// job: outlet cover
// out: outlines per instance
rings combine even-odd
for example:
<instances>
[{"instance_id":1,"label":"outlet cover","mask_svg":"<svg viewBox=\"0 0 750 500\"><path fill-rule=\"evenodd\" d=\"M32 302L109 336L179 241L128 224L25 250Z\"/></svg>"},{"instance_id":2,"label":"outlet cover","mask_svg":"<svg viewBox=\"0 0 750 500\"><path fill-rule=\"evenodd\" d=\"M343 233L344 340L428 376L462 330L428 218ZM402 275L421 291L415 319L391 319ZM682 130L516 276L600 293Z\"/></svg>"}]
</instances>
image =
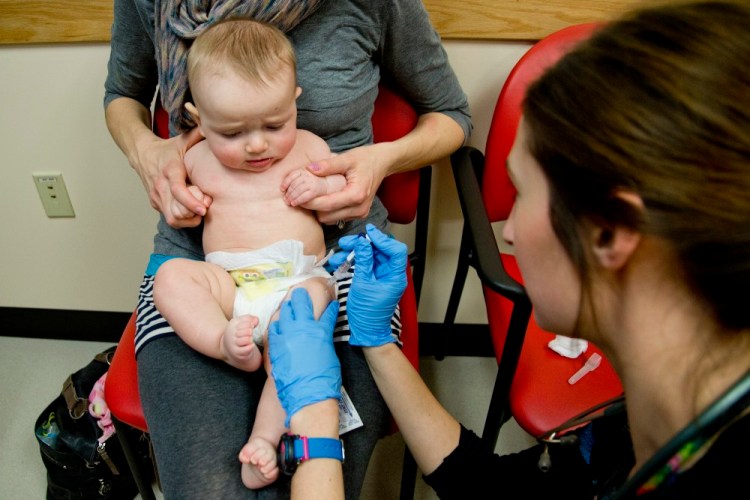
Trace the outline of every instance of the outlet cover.
<instances>
[{"instance_id":1,"label":"outlet cover","mask_svg":"<svg viewBox=\"0 0 750 500\"><path fill-rule=\"evenodd\" d=\"M43 206L47 216L51 218L66 217L76 217L61 173L57 172L49 172L47 173L33 173L32 175Z\"/></svg>"}]
</instances>

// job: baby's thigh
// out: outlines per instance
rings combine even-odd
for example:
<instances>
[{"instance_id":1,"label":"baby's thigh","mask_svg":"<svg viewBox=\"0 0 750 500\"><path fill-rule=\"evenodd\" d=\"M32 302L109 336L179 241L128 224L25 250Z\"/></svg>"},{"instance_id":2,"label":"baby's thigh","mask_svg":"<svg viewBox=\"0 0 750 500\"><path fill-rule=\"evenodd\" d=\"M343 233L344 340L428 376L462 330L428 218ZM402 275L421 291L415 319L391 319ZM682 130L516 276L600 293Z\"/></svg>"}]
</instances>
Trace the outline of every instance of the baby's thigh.
<instances>
[{"instance_id":1,"label":"baby's thigh","mask_svg":"<svg viewBox=\"0 0 750 500\"><path fill-rule=\"evenodd\" d=\"M155 276L154 289L154 295L156 300L160 296L182 297L186 294L197 296L201 293L210 294L221 306L227 316L231 317L236 289L234 281L227 271L215 264L191 259L175 258L167 261L161 265Z\"/></svg>"},{"instance_id":2,"label":"baby's thigh","mask_svg":"<svg viewBox=\"0 0 750 500\"><path fill-rule=\"evenodd\" d=\"M318 319L328 305L335 297L335 289L328 279L320 277L313 277L291 287L288 291L282 302L289 299L293 290L298 288L302 288L306 289L312 301L314 317ZM272 316L271 321L274 321L279 318L280 306Z\"/></svg>"},{"instance_id":3,"label":"baby's thigh","mask_svg":"<svg viewBox=\"0 0 750 500\"><path fill-rule=\"evenodd\" d=\"M291 287L285 296L284 301L289 299L293 290L297 288L302 288L306 289L311 299L313 306L313 313L315 318L319 319L325 309L328 305L335 297L335 289L328 279L320 277L315 277L306 280L298 284ZM267 331L264 334L264 365L268 374L271 374L270 361L268 356ZM271 318L271 322L276 321L281 313L278 307Z\"/></svg>"},{"instance_id":4,"label":"baby's thigh","mask_svg":"<svg viewBox=\"0 0 750 500\"><path fill-rule=\"evenodd\" d=\"M314 317L318 319L331 301L335 299L335 289L328 279L320 277L315 277L306 280L301 283L296 285L290 289L287 298L291 295L292 290L296 288L302 288L306 289L312 301L313 305Z\"/></svg>"}]
</instances>

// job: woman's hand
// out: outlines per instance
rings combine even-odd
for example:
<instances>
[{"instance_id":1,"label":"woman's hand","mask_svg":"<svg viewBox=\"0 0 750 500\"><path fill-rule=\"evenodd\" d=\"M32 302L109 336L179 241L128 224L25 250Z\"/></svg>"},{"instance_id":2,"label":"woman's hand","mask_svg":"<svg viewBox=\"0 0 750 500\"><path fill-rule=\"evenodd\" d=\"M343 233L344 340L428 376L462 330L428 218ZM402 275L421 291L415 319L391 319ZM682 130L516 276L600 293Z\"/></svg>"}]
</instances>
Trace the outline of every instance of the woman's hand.
<instances>
[{"instance_id":1,"label":"woman's hand","mask_svg":"<svg viewBox=\"0 0 750 500\"><path fill-rule=\"evenodd\" d=\"M358 147L342 153L335 157L311 163L307 168L316 175L323 176L340 173L346 177L346 187L340 192L324 196L314 200L306 207L316 211L318 219L322 224L333 224L337 222L366 217L383 179L389 175L429 165L449 155L460 147L465 138L463 130L457 122L450 117L438 112L430 112L420 116L416 126L413 130L399 139Z\"/></svg>"},{"instance_id":2,"label":"woman's hand","mask_svg":"<svg viewBox=\"0 0 750 500\"><path fill-rule=\"evenodd\" d=\"M346 236L339 239L339 244L345 252L340 252L332 257L332 266L339 264L346 251L355 250L354 274L347 301L347 314L350 327L350 344L369 347L383 345L397 340L391 331L391 319L407 285L406 268L408 261L407 248L405 244L387 236L370 223L366 227L368 239L363 236Z\"/></svg>"},{"instance_id":3,"label":"woman's hand","mask_svg":"<svg viewBox=\"0 0 750 500\"><path fill-rule=\"evenodd\" d=\"M314 162L308 166L308 170L320 177L341 174L346 178L346 186L340 191L316 198L306 205L307 209L315 210L319 221L324 224L334 224L340 220L348 220L365 218L369 213L373 200L382 181L387 174L386 167L378 161L380 157L376 152L382 145L377 144L355 148L327 159Z\"/></svg>"},{"instance_id":4,"label":"woman's hand","mask_svg":"<svg viewBox=\"0 0 750 500\"><path fill-rule=\"evenodd\" d=\"M188 149L200 141L202 137L197 128L183 134L167 139L162 139L152 135L143 139L138 150L136 162L131 160L131 164L138 173L147 191L152 207L162 213L170 226L177 228L194 227L199 225L211 202L211 198L198 192L193 194L188 188L184 157Z\"/></svg>"},{"instance_id":5,"label":"woman's hand","mask_svg":"<svg viewBox=\"0 0 750 500\"><path fill-rule=\"evenodd\" d=\"M285 426L289 428L289 421L295 413L306 406L328 399L339 399L341 392L341 374L340 363L333 346L333 332L338 314L338 302L332 301L318 320L314 319L312 302L306 290L301 288L293 289L290 300L282 304L278 320L272 323L268 333L269 355L278 397L287 414Z\"/></svg>"}]
</instances>

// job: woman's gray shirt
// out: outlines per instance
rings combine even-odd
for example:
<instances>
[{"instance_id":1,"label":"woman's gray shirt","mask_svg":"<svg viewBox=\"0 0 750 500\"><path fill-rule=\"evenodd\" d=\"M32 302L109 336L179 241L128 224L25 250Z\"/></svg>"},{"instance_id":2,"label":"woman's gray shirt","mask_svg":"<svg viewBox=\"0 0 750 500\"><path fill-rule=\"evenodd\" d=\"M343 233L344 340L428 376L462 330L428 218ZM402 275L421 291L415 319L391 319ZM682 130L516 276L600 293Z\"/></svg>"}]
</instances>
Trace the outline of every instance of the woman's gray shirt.
<instances>
[{"instance_id":1,"label":"woman's gray shirt","mask_svg":"<svg viewBox=\"0 0 750 500\"><path fill-rule=\"evenodd\" d=\"M418 113L440 112L454 119L463 129L467 141L472 128L467 100L449 63L439 36L432 26L421 0L330 0L323 3L316 12L288 33L294 45L298 62L298 84L303 90L297 102L299 128L309 130L324 138L335 153L372 143L371 115L379 81L389 82L411 101ZM104 106L119 97L130 97L150 108L157 88L157 72L154 44L154 9L158 7L158 0L129 0L115 0L110 59L105 87ZM202 259L200 229L178 230L167 225L161 216L153 253ZM384 228L387 212L379 200L375 199L367 221ZM343 232L326 226L326 239L331 247ZM343 234L357 230L365 221L358 222L344 228Z\"/></svg>"}]
</instances>

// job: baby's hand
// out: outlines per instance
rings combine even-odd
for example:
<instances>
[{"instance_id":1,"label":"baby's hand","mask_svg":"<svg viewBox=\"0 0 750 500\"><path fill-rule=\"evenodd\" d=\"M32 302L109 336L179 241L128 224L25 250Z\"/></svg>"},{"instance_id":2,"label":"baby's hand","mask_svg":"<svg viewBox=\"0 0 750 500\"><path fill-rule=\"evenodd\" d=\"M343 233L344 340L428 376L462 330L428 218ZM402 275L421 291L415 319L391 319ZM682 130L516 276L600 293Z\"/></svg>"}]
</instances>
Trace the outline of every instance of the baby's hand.
<instances>
[{"instance_id":1,"label":"baby's hand","mask_svg":"<svg viewBox=\"0 0 750 500\"><path fill-rule=\"evenodd\" d=\"M171 213L178 218L188 218L195 215L192 211L179 202L174 198L172 198L170 203L171 209ZM198 200L207 208L211 205L212 199L209 195L204 194L196 185L188 185L187 188L191 195Z\"/></svg>"},{"instance_id":2,"label":"baby's hand","mask_svg":"<svg viewBox=\"0 0 750 500\"><path fill-rule=\"evenodd\" d=\"M203 193L198 186L192 185L188 185L188 190L195 198L203 203L207 208L212 200L210 196Z\"/></svg>"},{"instance_id":3,"label":"baby's hand","mask_svg":"<svg viewBox=\"0 0 750 500\"><path fill-rule=\"evenodd\" d=\"M284 194L284 201L291 207L302 206L306 203L320 196L328 194L328 183L325 177L318 177L303 168L289 173L282 182L281 189Z\"/></svg>"}]
</instances>

